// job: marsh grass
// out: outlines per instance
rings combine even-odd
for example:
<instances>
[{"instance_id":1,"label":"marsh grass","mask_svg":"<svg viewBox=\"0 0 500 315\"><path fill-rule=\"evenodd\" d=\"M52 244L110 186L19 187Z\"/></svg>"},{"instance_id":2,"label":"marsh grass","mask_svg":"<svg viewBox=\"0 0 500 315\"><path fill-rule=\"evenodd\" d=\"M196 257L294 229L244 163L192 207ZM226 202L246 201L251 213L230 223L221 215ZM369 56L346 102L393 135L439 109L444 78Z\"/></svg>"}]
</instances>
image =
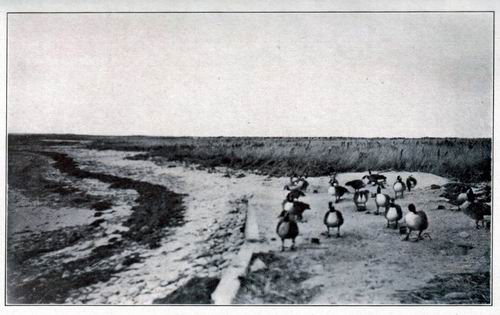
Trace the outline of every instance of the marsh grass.
<instances>
[{"instance_id":1,"label":"marsh grass","mask_svg":"<svg viewBox=\"0 0 500 315\"><path fill-rule=\"evenodd\" d=\"M491 180L491 139L487 138L476 139L454 138L279 138L219 137L151 137L133 136L119 137L60 135L55 136L45 135L29 136L9 135L9 147L13 136L18 141L30 141L43 139L92 140L86 146L96 149L110 149L136 151L146 151L147 153L135 158L144 159L160 156L172 160L198 163L205 167L225 166L234 168L257 171L261 173L276 176L288 175L294 171L300 173L306 172L311 176L327 175L331 172L364 171L371 169L379 171L416 171L427 172L464 181L474 181Z\"/></svg>"},{"instance_id":2,"label":"marsh grass","mask_svg":"<svg viewBox=\"0 0 500 315\"><path fill-rule=\"evenodd\" d=\"M257 170L266 174L280 176L287 175L294 171L314 176L326 175L330 172L365 171L369 169L384 171L421 171L468 181L491 180L491 139L447 139L425 138L421 139L341 138L167 138L143 138L129 139L123 138L110 141L94 142L91 146L95 148L104 148L111 147L130 150L137 149L149 151L143 158L161 156L171 160L177 160L198 163L207 167L223 166L251 170Z\"/></svg>"}]
</instances>

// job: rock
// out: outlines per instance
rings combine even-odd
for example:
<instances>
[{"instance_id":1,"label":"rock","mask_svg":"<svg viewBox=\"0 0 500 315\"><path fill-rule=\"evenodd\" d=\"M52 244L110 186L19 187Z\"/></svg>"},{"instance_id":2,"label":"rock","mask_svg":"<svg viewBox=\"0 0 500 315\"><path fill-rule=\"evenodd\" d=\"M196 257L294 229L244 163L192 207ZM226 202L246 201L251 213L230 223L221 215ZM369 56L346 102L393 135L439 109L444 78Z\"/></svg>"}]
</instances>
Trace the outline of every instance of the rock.
<instances>
[{"instance_id":1,"label":"rock","mask_svg":"<svg viewBox=\"0 0 500 315\"><path fill-rule=\"evenodd\" d=\"M433 184L429 187L434 190L442 188L441 187L441 186L434 184Z\"/></svg>"},{"instance_id":2,"label":"rock","mask_svg":"<svg viewBox=\"0 0 500 315\"><path fill-rule=\"evenodd\" d=\"M313 190L313 193L316 194L318 193L318 190L314 189L316 190Z\"/></svg>"},{"instance_id":3,"label":"rock","mask_svg":"<svg viewBox=\"0 0 500 315\"><path fill-rule=\"evenodd\" d=\"M246 177L246 175L242 173L239 174L235 177L238 178L242 178Z\"/></svg>"},{"instance_id":4,"label":"rock","mask_svg":"<svg viewBox=\"0 0 500 315\"><path fill-rule=\"evenodd\" d=\"M263 261L258 258L256 259L255 259L250 268L250 271L253 272L254 272L268 268L267 267L267 266Z\"/></svg>"},{"instance_id":5,"label":"rock","mask_svg":"<svg viewBox=\"0 0 500 315\"><path fill-rule=\"evenodd\" d=\"M460 237L466 239L464 238L469 238L470 236L470 234L464 231L460 232L459 235Z\"/></svg>"},{"instance_id":6,"label":"rock","mask_svg":"<svg viewBox=\"0 0 500 315\"><path fill-rule=\"evenodd\" d=\"M437 209L440 210L444 210L445 208L445 206L443 205L438 205Z\"/></svg>"},{"instance_id":7,"label":"rock","mask_svg":"<svg viewBox=\"0 0 500 315\"><path fill-rule=\"evenodd\" d=\"M311 243L314 244L318 244L319 246L320 242L319 238L311 238Z\"/></svg>"},{"instance_id":8,"label":"rock","mask_svg":"<svg viewBox=\"0 0 500 315\"><path fill-rule=\"evenodd\" d=\"M467 293L461 292L452 292L447 294L443 297L446 299L465 299L469 297Z\"/></svg>"}]
</instances>

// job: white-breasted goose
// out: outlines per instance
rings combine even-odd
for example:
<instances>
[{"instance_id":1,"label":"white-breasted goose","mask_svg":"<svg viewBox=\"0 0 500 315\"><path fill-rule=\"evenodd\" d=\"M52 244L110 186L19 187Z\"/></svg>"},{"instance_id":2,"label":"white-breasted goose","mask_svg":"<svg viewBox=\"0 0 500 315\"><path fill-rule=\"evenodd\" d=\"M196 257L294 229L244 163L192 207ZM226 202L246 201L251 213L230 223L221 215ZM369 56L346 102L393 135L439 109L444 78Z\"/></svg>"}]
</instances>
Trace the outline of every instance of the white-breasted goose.
<instances>
[{"instance_id":1,"label":"white-breasted goose","mask_svg":"<svg viewBox=\"0 0 500 315\"><path fill-rule=\"evenodd\" d=\"M415 241L418 241L423 239L422 233L428 228L429 222L426 213L423 211L417 211L414 204L409 204L408 208L409 212L405 216L405 221L408 229L408 233L403 240L408 240L410 235L412 231L418 231L419 233ZM428 236L430 238L429 234L425 233L424 235Z\"/></svg>"},{"instance_id":2,"label":"white-breasted goose","mask_svg":"<svg viewBox=\"0 0 500 315\"><path fill-rule=\"evenodd\" d=\"M287 195L286 199L282 201L282 209L285 211L289 211L287 212L292 211L295 200L290 197Z\"/></svg>"},{"instance_id":3,"label":"white-breasted goose","mask_svg":"<svg viewBox=\"0 0 500 315\"><path fill-rule=\"evenodd\" d=\"M348 193L348 191L345 187L338 185L338 182L336 181L330 183L331 185L328 190L329 195L330 195L333 197L335 197L335 201L336 203L340 201L341 197L347 193Z\"/></svg>"},{"instance_id":4,"label":"white-breasted goose","mask_svg":"<svg viewBox=\"0 0 500 315\"><path fill-rule=\"evenodd\" d=\"M382 194L380 185L377 188L377 193L375 196L375 201L377 208L377 212L376 210L375 215L378 215L379 213L379 208L381 207L385 209L387 209L390 203L391 198L390 197L390 196L386 194Z\"/></svg>"},{"instance_id":5,"label":"white-breasted goose","mask_svg":"<svg viewBox=\"0 0 500 315\"><path fill-rule=\"evenodd\" d=\"M458 207L465 214L474 220L476 224L476 228L479 229L479 221L481 224L484 228L485 218L483 217L491 215L491 207L487 204L476 201L474 194L470 188L469 189L471 193L468 193L468 199L463 204Z\"/></svg>"},{"instance_id":6,"label":"white-breasted goose","mask_svg":"<svg viewBox=\"0 0 500 315\"><path fill-rule=\"evenodd\" d=\"M329 205L329 209L325 214L324 219L323 221L327 228L327 237L329 237L330 236L329 231L330 228L337 228L337 237L340 237L340 226L344 223L344 219L342 213L334 208L332 203L331 201L327 204Z\"/></svg>"},{"instance_id":7,"label":"white-breasted goose","mask_svg":"<svg viewBox=\"0 0 500 315\"><path fill-rule=\"evenodd\" d=\"M413 187L414 188L417 184L417 181L411 174L406 180L406 185L408 189L409 193Z\"/></svg>"},{"instance_id":8,"label":"white-breasted goose","mask_svg":"<svg viewBox=\"0 0 500 315\"><path fill-rule=\"evenodd\" d=\"M366 204L369 199L370 195L368 190L361 190L363 191L358 191L354 193L354 195L353 200L356 206L357 210L358 211L362 211L366 210Z\"/></svg>"},{"instance_id":9,"label":"white-breasted goose","mask_svg":"<svg viewBox=\"0 0 500 315\"><path fill-rule=\"evenodd\" d=\"M297 224L294 220L290 218L290 215L287 211L283 217L278 223L276 227L276 232L280 238L282 242L282 252L285 248L285 239L292 239L292 245L290 249L293 250L295 249L295 239L299 233L299 229Z\"/></svg>"},{"instance_id":10,"label":"white-breasted goose","mask_svg":"<svg viewBox=\"0 0 500 315\"><path fill-rule=\"evenodd\" d=\"M399 193L402 199L403 197L405 189L406 191L406 186L403 182L401 176L397 176L397 179L393 186L393 187L395 194L395 199L397 199Z\"/></svg>"},{"instance_id":11,"label":"white-breasted goose","mask_svg":"<svg viewBox=\"0 0 500 315\"><path fill-rule=\"evenodd\" d=\"M475 195L471 187L468 187L464 186L461 191L461 192L457 197L456 201L457 205L460 205L469 200L470 201L474 201L475 199Z\"/></svg>"},{"instance_id":12,"label":"white-breasted goose","mask_svg":"<svg viewBox=\"0 0 500 315\"><path fill-rule=\"evenodd\" d=\"M389 204L387 208L386 209L384 214L387 221L387 228L389 228L391 224L395 223L395 227L393 228L397 228L399 220L401 220L403 216L402 209L399 205L394 203L395 199L391 199Z\"/></svg>"}]
</instances>

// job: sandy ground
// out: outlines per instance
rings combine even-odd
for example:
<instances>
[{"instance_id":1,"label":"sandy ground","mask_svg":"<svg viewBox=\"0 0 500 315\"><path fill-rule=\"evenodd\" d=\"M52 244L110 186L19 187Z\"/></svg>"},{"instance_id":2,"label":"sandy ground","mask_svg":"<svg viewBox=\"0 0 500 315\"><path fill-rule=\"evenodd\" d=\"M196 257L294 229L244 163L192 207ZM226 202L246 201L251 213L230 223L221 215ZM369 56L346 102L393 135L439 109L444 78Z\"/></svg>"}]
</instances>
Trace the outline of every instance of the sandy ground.
<instances>
[{"instance_id":1,"label":"sandy ground","mask_svg":"<svg viewBox=\"0 0 500 315\"><path fill-rule=\"evenodd\" d=\"M435 276L447 273L483 272L489 271L489 256L490 230L477 230L473 221L460 212L451 211L446 199L439 196L443 191L430 189L431 184L441 185L447 183L446 179L429 174L412 173L419 183L416 189L396 201L403 207L403 215L408 212L407 207L408 203L414 203L418 210L424 210L429 217L430 225L428 231L433 239L416 242L403 242L398 230L386 228L386 220L382 215L374 216L375 204L373 199L369 200L367 207L370 214L355 211L352 195L334 206L344 214L345 222L341 229L341 238L326 238L323 234L326 230L322 220L330 198L326 191L328 187L327 178L311 178L309 191L316 189L318 194L308 193L303 201L310 203L312 210L306 213L305 218L308 222L300 224L300 234L297 240L298 246L297 251L280 251L280 242L276 236L275 231L277 208L266 207L263 203L279 200L278 195L283 195L278 184L264 183L276 194L259 199L259 224L264 241L263 252L268 251L286 259L299 270L308 272L312 277L298 285L307 288L322 288L308 303L317 304L398 304L401 300L397 293L401 291L412 290L423 286ZM362 174L351 174L338 175L340 184L355 178L360 178ZM398 174L405 178L410 174L402 173L384 173L388 178L388 182L393 183ZM320 238L321 245L311 244L311 238ZM385 189L384 193L393 195L392 189ZM471 246L470 250L464 252L462 246ZM261 299L256 299L245 302L260 303ZM439 205L445 206L445 210L437 210ZM376 192L372 186L371 191Z\"/></svg>"},{"instance_id":2,"label":"sandy ground","mask_svg":"<svg viewBox=\"0 0 500 315\"><path fill-rule=\"evenodd\" d=\"M65 303L118 304L148 304L173 292L194 277L219 277L242 243L242 234L222 235L229 230L233 231L244 217L235 217L234 210L247 206L256 209L262 242L260 251L273 253L288 260L311 275L306 281L301 282L300 286L317 288L309 303L327 304L376 303L400 303L396 293L400 290L409 290L423 286L433 277L444 273L485 271L489 270L489 255L490 233L486 230L476 230L473 221L460 212L449 211L450 205L440 195L443 191L430 189L431 184L444 185L448 180L431 174L411 173L418 181L418 187L398 202L406 213L408 204L413 203L420 209L425 210L430 220L429 232L433 240L416 242L402 242L398 230L387 229L384 217L355 211L351 193L335 206L344 214L345 223L341 230L342 238L327 238L322 234L326 229L322 222L330 197L327 193L328 177L309 178L310 185L306 197L300 200L311 204L311 210L305 213L306 223L301 223L297 251L281 252L275 229L282 201L287 192L282 190L287 178L273 178L223 169L206 170L196 166L169 162L159 158L147 161L124 159L139 152L97 151L60 146L58 150L67 153L79 163L82 169L109 174L162 185L175 192L185 194L185 224L172 230L159 248L149 249L138 246L128 249L125 254L138 253L142 260L114 274L111 280L94 284L72 293ZM107 244L111 234L105 234L89 244L79 244L48 255L60 255L70 260L85 256L91 246ZM117 226L133 205L129 196L121 205L123 216L109 212L109 219L114 218ZM339 174L337 178L341 184L352 179L360 178L364 173ZM96 194L107 187L91 182L86 182L87 190L94 186ZM409 173L384 173L392 184L398 174L407 178ZM371 198L367 205L369 211L374 212L374 202ZM321 244L311 244L311 238L320 238ZM473 247L464 254L461 244ZM438 205L444 205L446 210L437 210ZM459 232L467 232L466 238L460 236ZM252 301L250 296L249 303L260 303L257 299ZM82 222L90 218L83 215ZM388 188L384 193L393 194Z\"/></svg>"},{"instance_id":3,"label":"sandy ground","mask_svg":"<svg viewBox=\"0 0 500 315\"><path fill-rule=\"evenodd\" d=\"M418 180L418 187L397 201L407 214L407 204L414 203L419 210L425 210L430 220L429 233L433 239L417 242L402 242L398 230L387 229L384 217L355 211L351 193L335 207L344 213L345 223L341 230L342 238L327 238L322 234L325 230L322 220L330 197L327 193L328 177L311 178L307 196L301 200L311 204L312 209L305 214L306 223L301 224L297 251L280 253L280 242L276 237L275 230L281 202L286 194L283 188L287 178L272 178L250 174L240 178L234 176L230 178L224 177L226 170L221 168L210 174L205 171L197 171L194 166L160 169L156 176L175 175L175 182L185 182L185 189L177 189L190 193L190 203L210 201L215 209L227 200L245 196L249 199L249 207L256 208L262 242L262 252L275 252L292 260L314 276L304 282L304 286L322 288L309 303L327 304L376 303L399 303L400 299L396 294L399 290L411 290L422 286L435 276L446 273L489 271L489 254L490 234L488 230L477 230L472 220L461 213L450 210L451 206L440 195L443 191L430 189L431 184L440 185L447 183L447 179L434 175L415 172L411 174ZM360 178L364 173L338 174L338 179L341 184L352 179ZM392 184L398 174L405 178L411 173L384 173ZM127 169L135 169L131 165L134 161L117 160ZM313 245L310 240L314 237L321 239L321 245ZM371 198L367 205L369 211L373 212L375 205ZM383 192L392 195L391 184ZM462 248L463 245L472 247L466 254ZM185 225L187 231L193 231L193 226ZM159 159L155 165L167 165ZM468 236L464 239L459 232L466 232ZM445 210L437 210L438 205L444 206Z\"/></svg>"}]
</instances>

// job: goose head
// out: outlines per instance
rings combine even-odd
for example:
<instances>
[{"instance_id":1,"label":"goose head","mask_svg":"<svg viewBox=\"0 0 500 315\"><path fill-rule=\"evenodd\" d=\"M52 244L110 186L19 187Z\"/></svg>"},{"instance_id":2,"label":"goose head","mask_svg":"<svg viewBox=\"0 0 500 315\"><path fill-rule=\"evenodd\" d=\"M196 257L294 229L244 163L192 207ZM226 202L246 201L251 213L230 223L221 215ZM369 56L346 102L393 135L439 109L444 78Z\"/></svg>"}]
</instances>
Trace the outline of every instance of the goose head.
<instances>
[{"instance_id":1,"label":"goose head","mask_svg":"<svg viewBox=\"0 0 500 315\"><path fill-rule=\"evenodd\" d=\"M328 202L329 210L330 212L334 212L335 210L334 205L333 207L333 202L331 201Z\"/></svg>"},{"instance_id":2,"label":"goose head","mask_svg":"<svg viewBox=\"0 0 500 315\"><path fill-rule=\"evenodd\" d=\"M472 188L469 188L466 193L467 195L467 200L470 202L474 202L475 198L474 192L473 192Z\"/></svg>"},{"instance_id":3,"label":"goose head","mask_svg":"<svg viewBox=\"0 0 500 315\"><path fill-rule=\"evenodd\" d=\"M413 213L416 214L417 212L416 213L416 208L414 204L409 204L408 206L408 210Z\"/></svg>"}]
</instances>

